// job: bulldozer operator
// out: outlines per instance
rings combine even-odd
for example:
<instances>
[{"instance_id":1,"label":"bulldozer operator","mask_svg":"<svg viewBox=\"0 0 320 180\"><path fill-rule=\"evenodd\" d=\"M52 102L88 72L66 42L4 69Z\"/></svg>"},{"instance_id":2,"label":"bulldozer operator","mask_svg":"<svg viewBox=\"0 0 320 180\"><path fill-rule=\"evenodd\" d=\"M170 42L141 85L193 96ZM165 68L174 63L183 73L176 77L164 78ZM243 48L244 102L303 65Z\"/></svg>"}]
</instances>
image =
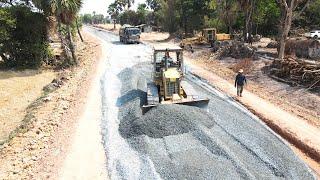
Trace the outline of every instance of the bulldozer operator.
<instances>
[{"instance_id":1,"label":"bulldozer operator","mask_svg":"<svg viewBox=\"0 0 320 180\"><path fill-rule=\"evenodd\" d=\"M170 57L170 53L168 52L169 51L165 52L165 55L162 59L162 63L165 64L167 58L168 66L169 67L175 67L179 65L179 62L174 62L173 58Z\"/></svg>"}]
</instances>

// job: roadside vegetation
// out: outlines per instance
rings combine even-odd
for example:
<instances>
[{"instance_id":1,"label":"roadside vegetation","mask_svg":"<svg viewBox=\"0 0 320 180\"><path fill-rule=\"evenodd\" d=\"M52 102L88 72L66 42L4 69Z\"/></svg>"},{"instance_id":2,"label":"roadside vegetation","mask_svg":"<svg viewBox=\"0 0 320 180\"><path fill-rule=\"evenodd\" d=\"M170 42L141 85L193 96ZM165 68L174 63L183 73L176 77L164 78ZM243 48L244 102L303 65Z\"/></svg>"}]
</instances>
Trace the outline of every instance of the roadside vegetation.
<instances>
[{"instance_id":1,"label":"roadside vegetation","mask_svg":"<svg viewBox=\"0 0 320 180\"><path fill-rule=\"evenodd\" d=\"M38 102L42 102L43 98L62 86L62 78L65 82L67 77L64 77L68 68L78 65L81 58L76 56L76 42L79 48L88 45L78 43L82 38L80 29L81 25L78 14L82 4L82 0L52 0L48 1L36 0L31 1L27 0L0 0L0 82L1 86L0 91L0 122L1 126L0 131L0 146L22 129L33 118L29 118L28 113L30 109L29 107Z\"/></svg>"},{"instance_id":2,"label":"roadside vegetation","mask_svg":"<svg viewBox=\"0 0 320 180\"><path fill-rule=\"evenodd\" d=\"M252 35L258 34L263 36L276 37L279 43L279 58L283 60L284 54L285 41L289 34L293 34L302 29L306 31L316 28L320 23L320 17L319 13L320 5L320 0L224 0L220 1L214 0L200 0L196 1L190 0L148 0L143 4L139 4L136 11L130 10L132 1L116 0L109 7L108 11L114 23L138 25L141 24L148 24L159 28L164 31L177 34L183 37L193 36L195 32L207 27L215 27L220 32L228 33L234 35L241 34L244 40L248 42L248 38Z\"/></svg>"},{"instance_id":3,"label":"roadside vegetation","mask_svg":"<svg viewBox=\"0 0 320 180\"><path fill-rule=\"evenodd\" d=\"M82 39L79 27L82 25L78 23L78 13L82 4L82 0L63 0L41 1L35 0L31 1L25 0L22 1L18 0L2 0L0 3L0 20L1 24L0 29L0 47L1 65L5 68L17 68L21 69L32 68L38 68L53 61L55 57L50 46L53 37L51 35L53 34L58 36L61 42L61 46L65 46L64 51L70 51L70 57L68 57L68 52L64 52L65 57L62 59L66 61L61 64L68 64L70 65L77 64L77 58L75 54L74 39L77 31L81 39ZM50 34L51 30L54 32Z\"/></svg>"}]
</instances>

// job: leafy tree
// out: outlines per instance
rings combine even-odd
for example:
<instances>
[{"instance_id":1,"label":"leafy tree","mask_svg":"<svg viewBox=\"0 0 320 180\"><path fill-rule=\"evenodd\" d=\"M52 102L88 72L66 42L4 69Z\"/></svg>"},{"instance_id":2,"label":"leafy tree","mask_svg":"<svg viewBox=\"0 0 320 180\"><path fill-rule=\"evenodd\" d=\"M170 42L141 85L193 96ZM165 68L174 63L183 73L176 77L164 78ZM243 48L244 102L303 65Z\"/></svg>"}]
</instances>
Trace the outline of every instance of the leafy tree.
<instances>
[{"instance_id":1,"label":"leafy tree","mask_svg":"<svg viewBox=\"0 0 320 180\"><path fill-rule=\"evenodd\" d=\"M51 0L51 5L52 11L55 15L57 17L58 21L66 25L67 34L67 38L69 42L69 47L74 61L77 65L77 58L75 53L75 49L70 26L74 23L73 22L77 21L77 15L82 5L82 0ZM80 33L79 28L78 28L78 32ZM77 26L78 27L78 23Z\"/></svg>"},{"instance_id":2,"label":"leafy tree","mask_svg":"<svg viewBox=\"0 0 320 180\"><path fill-rule=\"evenodd\" d=\"M159 23L161 15L160 16L161 4L161 0L146 0L146 3L148 7L153 11L151 13L150 11L147 15L147 20L145 20L149 23L147 24L151 24L157 26Z\"/></svg>"},{"instance_id":3,"label":"leafy tree","mask_svg":"<svg viewBox=\"0 0 320 180\"><path fill-rule=\"evenodd\" d=\"M11 33L15 27L16 23L16 19L10 13L8 8L1 8L0 11L0 25L1 23L0 30L0 54L1 58L5 61L8 61L8 59L5 55L5 51L6 52L3 48L5 45L5 43L9 41L11 37Z\"/></svg>"},{"instance_id":4,"label":"leafy tree","mask_svg":"<svg viewBox=\"0 0 320 180\"><path fill-rule=\"evenodd\" d=\"M93 18L91 14L85 14L81 16L82 22L86 24L92 24L93 22Z\"/></svg>"},{"instance_id":5,"label":"leafy tree","mask_svg":"<svg viewBox=\"0 0 320 180\"><path fill-rule=\"evenodd\" d=\"M126 3L129 10L132 5L133 3L134 5L134 0L126 0Z\"/></svg>"},{"instance_id":6,"label":"leafy tree","mask_svg":"<svg viewBox=\"0 0 320 180\"><path fill-rule=\"evenodd\" d=\"M149 8L155 12L159 11L161 8L161 1L159 0L146 0L146 4L147 4Z\"/></svg>"},{"instance_id":7,"label":"leafy tree","mask_svg":"<svg viewBox=\"0 0 320 180\"><path fill-rule=\"evenodd\" d=\"M147 8L147 5L143 3L144 4L139 4L137 10L137 17L139 20L138 24L145 24L146 22L146 17L148 12L146 8Z\"/></svg>"},{"instance_id":8,"label":"leafy tree","mask_svg":"<svg viewBox=\"0 0 320 180\"><path fill-rule=\"evenodd\" d=\"M165 30L171 33L173 33L178 29L178 25L177 23L179 20L177 11L176 7L176 3L175 0L162 0L160 6L162 7L160 11L156 12L159 14L159 23L164 29Z\"/></svg>"},{"instance_id":9,"label":"leafy tree","mask_svg":"<svg viewBox=\"0 0 320 180\"><path fill-rule=\"evenodd\" d=\"M301 27L307 30L310 30L320 28L320 0L315 0L309 3L311 4L307 7L306 8L304 12L302 12L301 16L298 17L294 20L293 25L296 27ZM297 8L299 8L299 9L303 8L303 6Z\"/></svg>"},{"instance_id":10,"label":"leafy tree","mask_svg":"<svg viewBox=\"0 0 320 180\"><path fill-rule=\"evenodd\" d=\"M118 21L120 13L123 11L124 6L122 2L117 0L115 2L110 4L108 8L108 11L107 11L109 15L110 15L113 20L114 24L114 30L116 27L116 22Z\"/></svg>"},{"instance_id":11,"label":"leafy tree","mask_svg":"<svg viewBox=\"0 0 320 180\"><path fill-rule=\"evenodd\" d=\"M103 24L105 21L104 15L102 14L97 14L92 17L93 24Z\"/></svg>"},{"instance_id":12,"label":"leafy tree","mask_svg":"<svg viewBox=\"0 0 320 180\"><path fill-rule=\"evenodd\" d=\"M292 21L302 13L308 5L310 1L311 0L277 0L279 4L281 15L280 17L279 34L278 40L279 44L278 54L278 58L282 60L284 57L285 46L285 42L288 36L292 23ZM294 13L297 7L303 4L304 4L299 13Z\"/></svg>"},{"instance_id":13,"label":"leafy tree","mask_svg":"<svg viewBox=\"0 0 320 180\"><path fill-rule=\"evenodd\" d=\"M244 37L245 41L248 41L248 37L251 37L252 31L253 15L255 4L255 0L238 0L239 3L241 8L245 15L245 20Z\"/></svg>"},{"instance_id":14,"label":"leafy tree","mask_svg":"<svg viewBox=\"0 0 320 180\"><path fill-rule=\"evenodd\" d=\"M204 23L204 17L208 11L208 4L211 2L208 0L199 0L195 1L191 0L177 0L176 7L177 5L178 11L178 16L180 20L180 26L184 28L185 34L194 32L192 31L203 27Z\"/></svg>"},{"instance_id":15,"label":"leafy tree","mask_svg":"<svg viewBox=\"0 0 320 180\"><path fill-rule=\"evenodd\" d=\"M276 35L278 31L278 26L280 15L280 9L276 1L272 0L258 0L256 3L256 7L254 11L253 17L253 21L255 28L255 33L259 33L259 34L267 36L270 35Z\"/></svg>"},{"instance_id":16,"label":"leafy tree","mask_svg":"<svg viewBox=\"0 0 320 180\"><path fill-rule=\"evenodd\" d=\"M126 24L135 25L139 25L139 21L140 22L138 14L135 11L131 10L126 10L128 11L125 11L119 16L120 22L121 25Z\"/></svg>"},{"instance_id":17,"label":"leafy tree","mask_svg":"<svg viewBox=\"0 0 320 180\"><path fill-rule=\"evenodd\" d=\"M228 31L229 33L233 33L233 27L236 22L238 15L237 17L238 10L238 6L236 0L223 0L217 3L217 19L218 17L217 23L217 27L221 26L222 21L228 30L222 30L224 29L220 27L219 29L224 31ZM214 27L216 27L215 25Z\"/></svg>"},{"instance_id":18,"label":"leafy tree","mask_svg":"<svg viewBox=\"0 0 320 180\"><path fill-rule=\"evenodd\" d=\"M22 6L18 5L9 8L1 9L0 14L6 16L1 16L0 21L6 24L1 24L1 32L5 32L5 34L1 33L0 39L1 37L0 54L3 59L5 64L9 67L38 68L41 64L48 56L47 30L46 17L42 14L33 12L26 6ZM4 26L5 31L2 30ZM5 35L5 37L1 36Z\"/></svg>"}]
</instances>

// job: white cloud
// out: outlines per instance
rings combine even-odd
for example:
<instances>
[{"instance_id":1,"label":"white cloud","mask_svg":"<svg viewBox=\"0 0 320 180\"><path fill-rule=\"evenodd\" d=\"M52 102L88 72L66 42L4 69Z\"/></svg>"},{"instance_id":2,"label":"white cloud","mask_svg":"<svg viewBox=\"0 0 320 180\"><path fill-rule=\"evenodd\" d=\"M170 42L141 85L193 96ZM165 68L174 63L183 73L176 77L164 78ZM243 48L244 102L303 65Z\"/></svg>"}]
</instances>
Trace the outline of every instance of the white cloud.
<instances>
[{"instance_id":1,"label":"white cloud","mask_svg":"<svg viewBox=\"0 0 320 180\"><path fill-rule=\"evenodd\" d=\"M80 12L82 14L89 13L93 13L94 10L97 14L99 14L107 15L108 6L113 2L115 1L113 0L84 0L82 8ZM137 9L136 8L139 3L143 3L146 1L144 0L135 0L135 5L134 3L133 9Z\"/></svg>"}]
</instances>

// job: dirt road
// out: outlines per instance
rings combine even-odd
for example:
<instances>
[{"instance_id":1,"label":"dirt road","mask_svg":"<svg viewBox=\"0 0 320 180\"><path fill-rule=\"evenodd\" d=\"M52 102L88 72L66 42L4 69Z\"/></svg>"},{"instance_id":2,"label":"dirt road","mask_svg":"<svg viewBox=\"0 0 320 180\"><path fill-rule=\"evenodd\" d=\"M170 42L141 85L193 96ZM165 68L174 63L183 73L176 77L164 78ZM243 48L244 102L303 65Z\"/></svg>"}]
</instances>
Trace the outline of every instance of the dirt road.
<instances>
[{"instance_id":1,"label":"dirt road","mask_svg":"<svg viewBox=\"0 0 320 180\"><path fill-rule=\"evenodd\" d=\"M103 41L108 60L104 75L101 79L102 107L102 131L105 151L107 158L107 169L111 179L216 179L226 178L239 179L277 179L281 178L290 179L316 179L310 169L300 160L283 140L275 134L245 108L230 98L191 74L187 75L186 79L201 96L207 97L211 100L206 111L200 115L206 114L206 118L198 118L197 112L184 107L173 106L171 109L161 108L157 111L150 112L149 116L142 116L140 106L143 102L145 82L151 80L151 66L150 62L152 51L151 47L143 44L135 45L121 45L116 35L86 27L85 29Z\"/></svg>"}]
</instances>

